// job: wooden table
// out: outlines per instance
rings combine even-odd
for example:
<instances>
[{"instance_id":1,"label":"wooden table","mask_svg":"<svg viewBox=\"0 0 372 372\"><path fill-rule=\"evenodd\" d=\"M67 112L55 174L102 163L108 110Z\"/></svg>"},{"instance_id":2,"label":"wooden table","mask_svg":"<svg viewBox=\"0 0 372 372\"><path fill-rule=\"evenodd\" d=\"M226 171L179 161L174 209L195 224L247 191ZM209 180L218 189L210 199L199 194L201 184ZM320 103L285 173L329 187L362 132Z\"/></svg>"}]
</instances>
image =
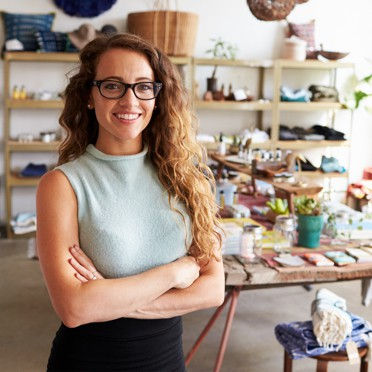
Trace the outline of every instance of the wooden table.
<instances>
[{"instance_id":1,"label":"wooden table","mask_svg":"<svg viewBox=\"0 0 372 372\"><path fill-rule=\"evenodd\" d=\"M272 185L274 188L277 197L281 197L287 199L290 213L294 213L294 197L301 195L313 196L318 194L322 190L322 186L315 184L308 184L305 186L296 186L292 183L284 182L274 182L273 178L265 177L260 175L252 174L251 168L250 166L233 162L227 160L226 156L222 156L215 153L210 153L209 156L214 160L219 163L218 173L220 178L223 168L226 166L236 171L246 174L250 175L252 178L252 185L256 191L256 187L255 180L261 180Z\"/></svg>"},{"instance_id":2,"label":"wooden table","mask_svg":"<svg viewBox=\"0 0 372 372\"><path fill-rule=\"evenodd\" d=\"M236 308L239 295L242 290L277 287L311 284L340 281L372 278L372 263L368 264L355 264L342 267L318 267L312 266L293 269L288 269L280 267L275 268L269 267L266 263L250 264L245 263L237 256L224 256L224 260L226 292L224 303L217 308L186 357L186 366L189 364L193 356L199 347L202 341L226 306L231 299L231 301L214 368L214 372L220 371L222 364ZM334 249L338 247L333 246L323 247L313 251L321 251ZM298 251L299 253L306 250L305 248L295 248L294 252Z\"/></svg>"}]
</instances>

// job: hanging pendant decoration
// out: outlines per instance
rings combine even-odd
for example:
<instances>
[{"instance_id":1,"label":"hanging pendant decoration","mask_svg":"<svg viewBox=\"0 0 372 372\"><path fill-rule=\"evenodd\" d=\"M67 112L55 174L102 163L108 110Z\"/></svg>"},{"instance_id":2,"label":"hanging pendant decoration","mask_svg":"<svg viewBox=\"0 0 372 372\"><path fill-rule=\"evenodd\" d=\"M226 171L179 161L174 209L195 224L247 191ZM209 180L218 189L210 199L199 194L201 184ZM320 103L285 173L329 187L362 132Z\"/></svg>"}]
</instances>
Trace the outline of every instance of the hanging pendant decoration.
<instances>
[{"instance_id":1,"label":"hanging pendant decoration","mask_svg":"<svg viewBox=\"0 0 372 372\"><path fill-rule=\"evenodd\" d=\"M265 21L273 21L285 19L288 16L295 6L297 2L302 1L292 0L247 0L248 5L252 13L257 19Z\"/></svg>"},{"instance_id":2,"label":"hanging pendant decoration","mask_svg":"<svg viewBox=\"0 0 372 372\"><path fill-rule=\"evenodd\" d=\"M67 14L71 16L81 17L86 18L90 18L95 17L110 9L116 2L118 0L54 0L54 3Z\"/></svg>"}]
</instances>

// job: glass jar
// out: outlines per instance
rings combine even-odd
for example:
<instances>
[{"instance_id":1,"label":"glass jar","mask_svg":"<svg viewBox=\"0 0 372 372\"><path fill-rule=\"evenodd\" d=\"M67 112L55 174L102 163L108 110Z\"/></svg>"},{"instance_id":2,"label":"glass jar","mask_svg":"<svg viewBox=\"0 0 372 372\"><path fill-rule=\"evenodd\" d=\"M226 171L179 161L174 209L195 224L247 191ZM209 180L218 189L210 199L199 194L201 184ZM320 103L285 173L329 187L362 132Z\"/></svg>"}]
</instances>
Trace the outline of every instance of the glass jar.
<instances>
[{"instance_id":1,"label":"glass jar","mask_svg":"<svg viewBox=\"0 0 372 372\"><path fill-rule=\"evenodd\" d=\"M274 251L278 253L289 253L294 245L295 239L295 221L293 216L280 215L276 217L275 223L273 228L274 238Z\"/></svg>"},{"instance_id":2,"label":"glass jar","mask_svg":"<svg viewBox=\"0 0 372 372\"><path fill-rule=\"evenodd\" d=\"M262 253L262 229L260 226L251 224L244 224L243 231L241 241L241 255L246 261L251 263L255 263L260 261L260 257Z\"/></svg>"}]
</instances>

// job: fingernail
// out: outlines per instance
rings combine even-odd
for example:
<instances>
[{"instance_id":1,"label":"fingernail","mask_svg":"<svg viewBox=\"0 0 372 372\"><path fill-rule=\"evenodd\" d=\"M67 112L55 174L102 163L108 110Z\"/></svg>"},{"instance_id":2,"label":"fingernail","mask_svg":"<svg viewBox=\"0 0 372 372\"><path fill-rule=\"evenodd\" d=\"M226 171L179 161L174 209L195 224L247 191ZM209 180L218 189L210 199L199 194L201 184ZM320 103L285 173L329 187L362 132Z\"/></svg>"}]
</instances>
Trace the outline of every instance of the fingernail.
<instances>
[{"instance_id":1,"label":"fingernail","mask_svg":"<svg viewBox=\"0 0 372 372\"><path fill-rule=\"evenodd\" d=\"M76 252L76 249L74 247L74 246L70 248L70 251L74 253Z\"/></svg>"}]
</instances>

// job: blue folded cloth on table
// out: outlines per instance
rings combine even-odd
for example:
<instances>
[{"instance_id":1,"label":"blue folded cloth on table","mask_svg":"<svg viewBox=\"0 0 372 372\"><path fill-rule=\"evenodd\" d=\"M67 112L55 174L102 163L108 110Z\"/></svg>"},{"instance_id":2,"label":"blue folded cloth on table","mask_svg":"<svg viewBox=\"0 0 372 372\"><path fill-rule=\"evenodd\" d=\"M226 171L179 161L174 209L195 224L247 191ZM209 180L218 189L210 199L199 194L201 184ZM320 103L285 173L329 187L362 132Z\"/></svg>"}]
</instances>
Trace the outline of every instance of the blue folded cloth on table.
<instances>
[{"instance_id":1,"label":"blue folded cloth on table","mask_svg":"<svg viewBox=\"0 0 372 372\"><path fill-rule=\"evenodd\" d=\"M20 172L21 176L26 177L40 177L47 172L47 166L44 164L36 164L30 163Z\"/></svg>"},{"instance_id":2,"label":"blue folded cloth on table","mask_svg":"<svg viewBox=\"0 0 372 372\"><path fill-rule=\"evenodd\" d=\"M372 332L371 324L362 318L349 312L351 319L353 328L350 336L346 337L341 347L338 345L331 345L326 348L319 345L313 332L313 326L312 321L303 321L288 323L284 323L278 324L275 328L275 334L278 341L288 353L292 359L298 359L325 354L327 353L341 350L342 351L346 350L346 344L349 340L353 340L356 344L358 348L368 346L363 335L370 336Z\"/></svg>"}]
</instances>

